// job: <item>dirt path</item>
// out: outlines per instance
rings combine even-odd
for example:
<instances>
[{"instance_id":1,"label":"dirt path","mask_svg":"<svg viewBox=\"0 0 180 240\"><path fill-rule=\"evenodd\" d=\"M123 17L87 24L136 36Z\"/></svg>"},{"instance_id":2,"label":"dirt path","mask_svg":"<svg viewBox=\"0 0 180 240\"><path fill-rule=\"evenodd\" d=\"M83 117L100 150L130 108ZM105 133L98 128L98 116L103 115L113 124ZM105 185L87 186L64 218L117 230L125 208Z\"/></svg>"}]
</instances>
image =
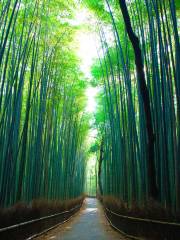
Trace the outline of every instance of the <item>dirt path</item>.
<instances>
[{"instance_id":1,"label":"dirt path","mask_svg":"<svg viewBox=\"0 0 180 240\"><path fill-rule=\"evenodd\" d=\"M115 231L110 227L106 219L105 218L102 208L97 200L88 198L83 209L67 223L66 223L59 227L40 237L36 238L36 240L91 240L96 239L99 240L124 240L128 238L126 238Z\"/></svg>"}]
</instances>

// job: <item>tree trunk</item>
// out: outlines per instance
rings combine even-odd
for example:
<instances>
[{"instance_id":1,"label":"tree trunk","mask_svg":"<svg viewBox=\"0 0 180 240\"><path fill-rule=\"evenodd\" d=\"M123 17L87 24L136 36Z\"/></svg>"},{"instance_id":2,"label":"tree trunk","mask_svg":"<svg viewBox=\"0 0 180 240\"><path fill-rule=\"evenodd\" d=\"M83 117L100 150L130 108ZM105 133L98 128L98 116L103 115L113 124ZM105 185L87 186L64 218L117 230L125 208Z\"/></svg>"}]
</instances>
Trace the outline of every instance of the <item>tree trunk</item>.
<instances>
[{"instance_id":1,"label":"tree trunk","mask_svg":"<svg viewBox=\"0 0 180 240\"><path fill-rule=\"evenodd\" d=\"M150 101L149 94L145 79L144 67L143 63L142 56L139 39L138 38L133 31L132 27L131 22L125 0L119 0L119 2L124 21L127 33L133 47L134 52L135 56L135 60L137 75L140 91L142 98L145 115L146 120L147 138L148 136L147 149L148 153L147 153L148 179L148 191L149 197L152 197L153 199L157 199L158 195L158 191L156 181L155 161L154 156L154 149L155 139L153 129L152 119L150 105Z\"/></svg>"},{"instance_id":2,"label":"tree trunk","mask_svg":"<svg viewBox=\"0 0 180 240\"><path fill-rule=\"evenodd\" d=\"M101 179L101 171L102 167L103 155L103 140L102 140L100 148L100 154L99 161L98 176L98 183L100 195L103 195L103 191Z\"/></svg>"}]
</instances>

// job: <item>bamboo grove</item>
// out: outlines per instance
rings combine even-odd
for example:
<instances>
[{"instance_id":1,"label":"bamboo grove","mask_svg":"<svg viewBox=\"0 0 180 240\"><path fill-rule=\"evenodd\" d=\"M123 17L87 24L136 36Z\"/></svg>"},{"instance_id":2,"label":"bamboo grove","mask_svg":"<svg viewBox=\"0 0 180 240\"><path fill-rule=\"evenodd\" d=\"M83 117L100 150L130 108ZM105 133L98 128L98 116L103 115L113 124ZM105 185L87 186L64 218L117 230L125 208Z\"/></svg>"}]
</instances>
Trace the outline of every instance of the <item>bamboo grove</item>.
<instances>
[{"instance_id":1,"label":"bamboo grove","mask_svg":"<svg viewBox=\"0 0 180 240\"><path fill-rule=\"evenodd\" d=\"M172 0L148 0L120 1L107 0L103 1L95 1L86 0L86 5L95 15L97 19L97 24L96 31L99 35L100 47L96 46L99 56L92 67L93 83L100 87L99 102L99 108L95 118L95 125L98 129L99 161L99 188L102 195L112 195L126 202L129 206L134 202L140 205L146 203L152 196L149 192L149 184L153 177L155 178L154 187L157 187L157 195L153 198L158 201L166 208L170 208L174 211L178 210L180 206L179 184L180 179L180 69L178 65L180 61L180 48L178 28L179 10L179 2ZM148 134L146 126L146 115L141 90L141 84L138 80L138 75L135 63L134 51L129 38L122 12L122 3L126 2L131 24L134 32L140 42L141 52L144 66L143 69L150 102L150 111L154 136L154 171L155 177L148 173L151 167L148 162Z\"/></svg>"},{"instance_id":2,"label":"bamboo grove","mask_svg":"<svg viewBox=\"0 0 180 240\"><path fill-rule=\"evenodd\" d=\"M88 120L84 113L85 102L84 89L86 88L86 84L80 71L78 60L73 49L73 37L75 30L67 21L73 17L73 10L74 5L73 0L70 5L65 1L27 0L2 0L0 3L0 206L5 207L9 206L19 201L24 201L29 202L33 199L47 199L51 200L60 199L68 199L76 197L82 194L84 186L85 163L86 153L84 144L84 140L88 127Z\"/></svg>"}]
</instances>

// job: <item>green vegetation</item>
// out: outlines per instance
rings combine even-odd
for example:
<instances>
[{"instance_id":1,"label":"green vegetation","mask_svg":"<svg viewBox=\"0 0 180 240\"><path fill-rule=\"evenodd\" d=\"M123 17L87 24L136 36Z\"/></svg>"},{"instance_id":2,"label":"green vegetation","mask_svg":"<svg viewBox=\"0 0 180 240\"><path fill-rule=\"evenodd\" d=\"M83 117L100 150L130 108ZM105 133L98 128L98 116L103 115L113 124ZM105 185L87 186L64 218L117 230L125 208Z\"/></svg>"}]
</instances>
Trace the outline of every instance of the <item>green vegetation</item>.
<instances>
[{"instance_id":1,"label":"green vegetation","mask_svg":"<svg viewBox=\"0 0 180 240\"><path fill-rule=\"evenodd\" d=\"M34 199L44 198L49 200L74 198L82 194L84 186L85 162L86 154L85 147L83 143L88 129L88 120L84 113L85 101L85 93L86 83L82 74L79 68L79 61L75 53L73 40L76 29L68 23L73 17L73 12L74 4L71 0L71 6L65 1L56 0L52 1L5 0L0 2L0 47L0 159L0 206L6 207L20 201L29 202Z\"/></svg>"},{"instance_id":2,"label":"green vegetation","mask_svg":"<svg viewBox=\"0 0 180 240\"><path fill-rule=\"evenodd\" d=\"M116 199L129 208L135 203L138 207L147 203L153 199L165 209L171 209L174 213L180 209L180 76L180 48L178 28L180 13L179 0L85 0L80 3L74 0L67 1L63 0L1 0L0 5L0 183L0 207L8 207L20 201L28 203L36 199L41 199L50 201L76 199L86 191L90 195L95 195L98 183L100 195ZM86 110L86 92L89 82L81 71L81 62L77 56L76 41L81 29L78 25L74 24L77 7L87 8L96 26L83 26L86 30L90 28L98 36L97 51L97 56L91 69L91 84L99 89L97 100L98 106L93 120ZM97 131L96 140L88 150L88 133L94 127ZM96 158L98 162L91 160L87 159Z\"/></svg>"},{"instance_id":3,"label":"green vegetation","mask_svg":"<svg viewBox=\"0 0 180 240\"><path fill-rule=\"evenodd\" d=\"M94 197L96 196L98 180L97 177L97 166L96 155L95 157L93 153L92 155L89 156L87 164L86 175L85 189L85 193L89 196Z\"/></svg>"},{"instance_id":4,"label":"green vegetation","mask_svg":"<svg viewBox=\"0 0 180 240\"><path fill-rule=\"evenodd\" d=\"M125 1L113 1L109 0L103 1L97 1L85 0L86 4L93 13L97 19L97 28L96 30L99 35L101 46L98 50L99 57L92 67L93 83L101 88L98 100L99 104L98 110L96 115L95 126L98 130L99 148L99 189L102 196L111 195L123 201L130 207L135 201L138 205L146 202L151 198L161 203L163 207L170 208L174 211L179 209L180 203L179 193L180 173L179 169L180 139L180 97L180 74L178 65L180 54L180 48L176 14L179 15L178 0L176 9L174 0L170 1L142 0L126 1L129 16L133 31L137 37L132 40L136 41L133 48L129 36L129 29L125 26L124 11L122 7ZM139 59L135 57L134 52L137 56L138 39L140 42L140 49L144 66L139 72ZM145 82L142 81L142 71L144 75Z\"/></svg>"}]
</instances>

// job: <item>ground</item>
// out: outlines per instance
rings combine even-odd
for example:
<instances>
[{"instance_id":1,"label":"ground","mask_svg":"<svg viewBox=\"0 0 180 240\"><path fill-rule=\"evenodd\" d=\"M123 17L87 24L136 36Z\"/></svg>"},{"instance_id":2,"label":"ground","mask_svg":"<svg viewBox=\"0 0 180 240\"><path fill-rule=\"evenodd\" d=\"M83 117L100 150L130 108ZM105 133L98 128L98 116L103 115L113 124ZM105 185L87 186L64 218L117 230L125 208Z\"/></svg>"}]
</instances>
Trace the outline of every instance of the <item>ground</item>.
<instances>
[{"instance_id":1,"label":"ground","mask_svg":"<svg viewBox=\"0 0 180 240\"><path fill-rule=\"evenodd\" d=\"M96 239L99 240L124 240L128 238L126 238L115 231L111 228L106 219L104 215L103 210L98 200L92 198L88 198L87 200L86 198L85 204L81 211L68 222L45 234L40 237L36 238L36 240L91 240Z\"/></svg>"}]
</instances>

